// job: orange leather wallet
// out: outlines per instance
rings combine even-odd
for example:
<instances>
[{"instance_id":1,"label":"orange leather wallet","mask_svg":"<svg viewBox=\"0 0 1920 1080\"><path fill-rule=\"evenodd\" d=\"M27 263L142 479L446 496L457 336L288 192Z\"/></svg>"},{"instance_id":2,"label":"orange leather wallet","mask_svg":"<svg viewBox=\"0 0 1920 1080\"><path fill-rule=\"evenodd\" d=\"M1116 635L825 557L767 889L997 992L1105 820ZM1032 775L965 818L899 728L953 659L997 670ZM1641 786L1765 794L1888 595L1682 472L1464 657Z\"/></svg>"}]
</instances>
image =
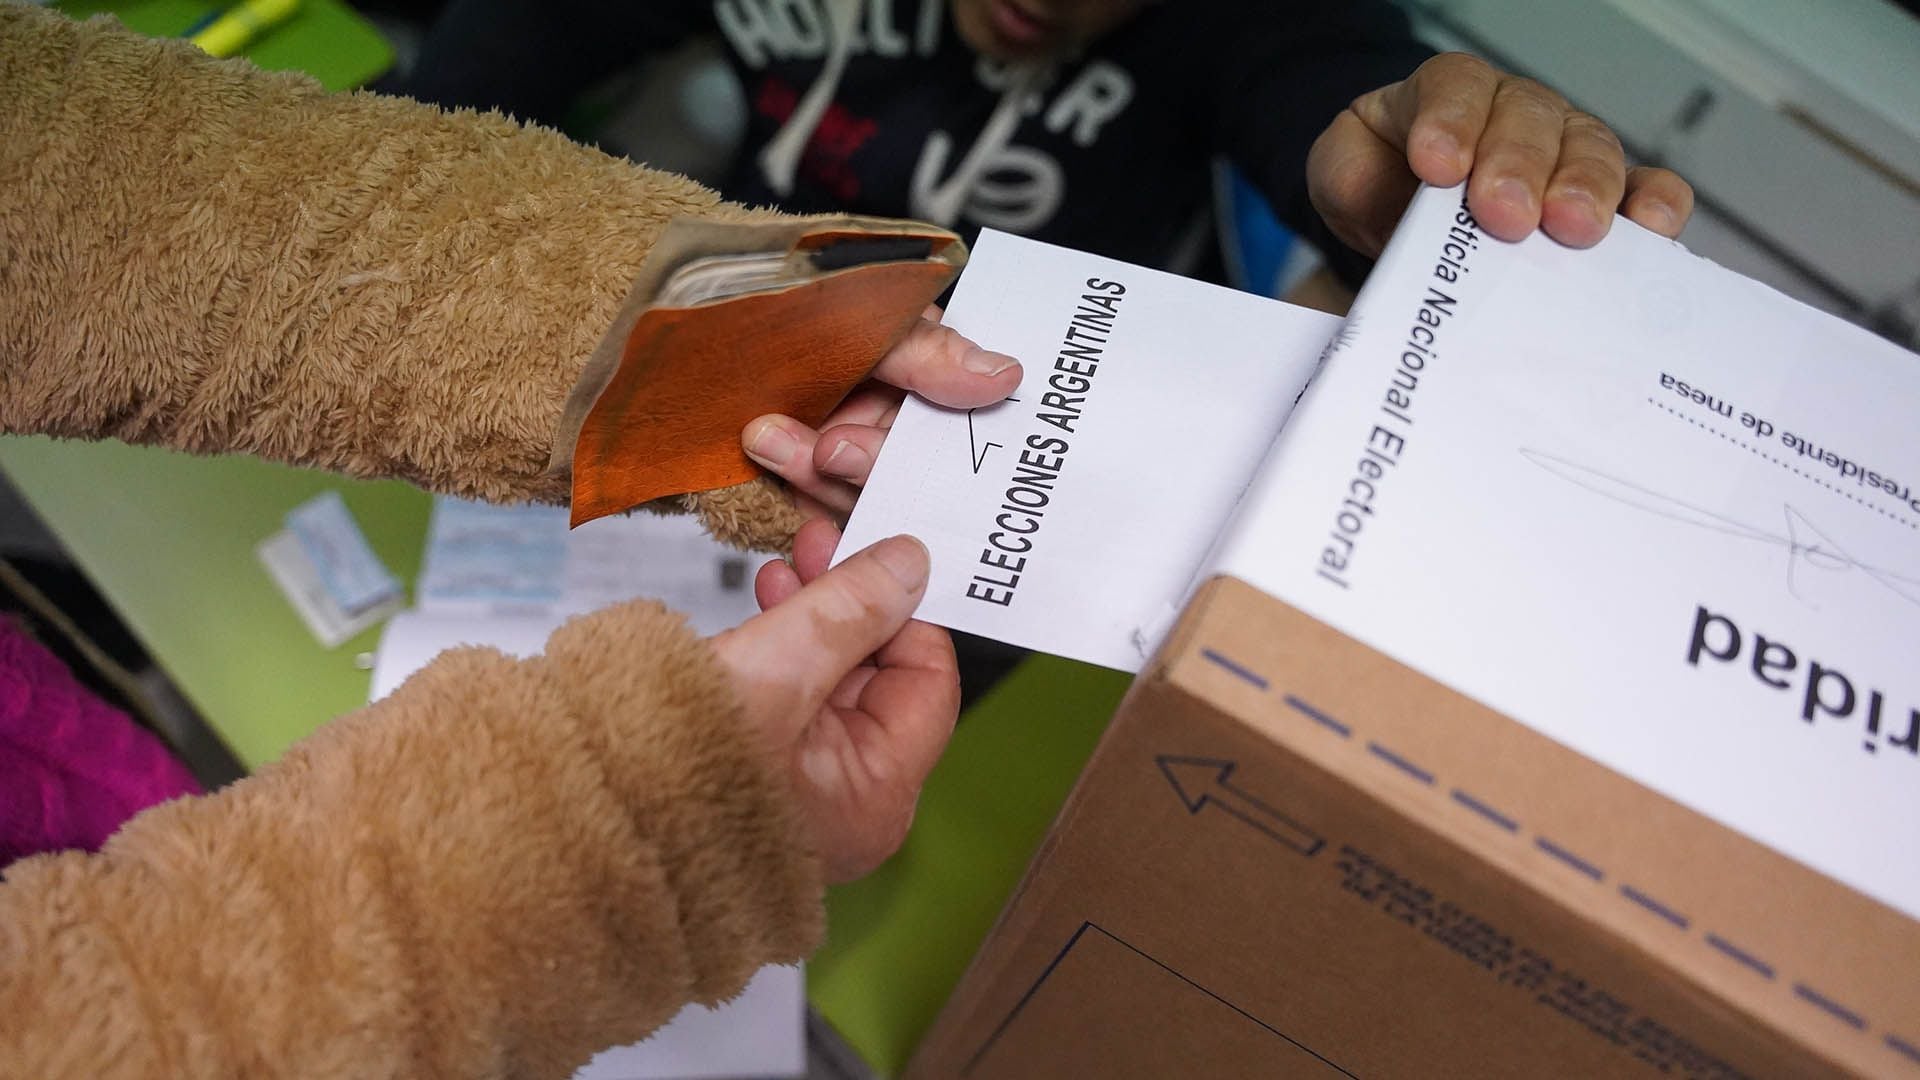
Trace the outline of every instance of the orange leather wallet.
<instances>
[{"instance_id":1,"label":"orange leather wallet","mask_svg":"<svg viewBox=\"0 0 1920 1080\"><path fill-rule=\"evenodd\" d=\"M958 273L966 246L952 233L908 222L835 216L743 224L676 219L651 251L618 318L586 367L567 404L551 466L571 470L573 525L660 498L738 484L761 474L740 447L742 428L755 417L780 412L815 427L909 330Z\"/></svg>"}]
</instances>

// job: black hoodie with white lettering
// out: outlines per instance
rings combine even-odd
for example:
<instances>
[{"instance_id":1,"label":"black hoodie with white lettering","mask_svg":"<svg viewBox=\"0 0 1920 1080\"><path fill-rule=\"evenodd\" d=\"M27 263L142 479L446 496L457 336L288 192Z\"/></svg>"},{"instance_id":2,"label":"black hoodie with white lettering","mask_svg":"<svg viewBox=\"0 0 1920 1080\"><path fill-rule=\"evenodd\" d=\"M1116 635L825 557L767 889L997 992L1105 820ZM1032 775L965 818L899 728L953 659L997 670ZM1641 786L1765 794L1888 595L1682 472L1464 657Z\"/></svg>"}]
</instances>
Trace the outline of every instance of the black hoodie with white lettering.
<instances>
[{"instance_id":1,"label":"black hoodie with white lettering","mask_svg":"<svg viewBox=\"0 0 1920 1080\"><path fill-rule=\"evenodd\" d=\"M1262 190L1283 221L1327 250L1342 274L1353 281L1365 265L1332 242L1306 197L1305 160L1313 140L1357 95L1408 76L1430 53L1411 37L1405 18L1385 0L1282 3L1275 0L1183 0L1150 4L1123 26L1073 54L1047 63L1009 65L976 54L955 32L944 0L565 0L453 0L428 36L413 74L385 87L442 105L502 108L524 119L557 125L569 102L614 71L698 33L718 31L742 84L748 111L745 142L721 191L730 199L803 212L847 211L930 220L970 236L983 225L1150 266L1191 273L1204 265L1216 158L1233 162Z\"/></svg>"}]
</instances>

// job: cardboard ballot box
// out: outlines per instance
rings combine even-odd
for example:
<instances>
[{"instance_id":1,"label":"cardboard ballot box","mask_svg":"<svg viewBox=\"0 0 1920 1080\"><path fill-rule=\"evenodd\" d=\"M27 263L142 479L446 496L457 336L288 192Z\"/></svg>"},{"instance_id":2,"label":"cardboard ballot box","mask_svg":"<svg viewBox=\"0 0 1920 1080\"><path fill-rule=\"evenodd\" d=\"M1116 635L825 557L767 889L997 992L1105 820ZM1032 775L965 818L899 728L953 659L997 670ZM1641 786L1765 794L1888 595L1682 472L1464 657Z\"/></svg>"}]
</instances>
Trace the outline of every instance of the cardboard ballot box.
<instances>
[{"instance_id":1,"label":"cardboard ballot box","mask_svg":"<svg viewBox=\"0 0 1920 1080\"><path fill-rule=\"evenodd\" d=\"M1458 191L1422 190L1262 460L1204 469L1185 458L1201 437L1149 444L1181 467L1172 480L1105 467L1103 438L1151 430L1152 415L1125 416L1125 379L1163 378L1163 399L1184 393L1218 338L1143 271L1029 261L1019 291L1051 306L1056 324L1087 277L1126 282L1128 290L1072 431L1076 456L1051 473L1016 600L988 613L1030 641L1159 642L1019 890L915 1060L913 1076L1920 1076L1920 358L1620 222L1601 246L1563 249L1544 236L1506 245L1482 236ZM953 527L922 529L934 539L933 617L994 633L938 567L967 565L1020 505L1001 473L897 467ZM1142 613L1065 623L1146 579L1110 571L1084 603L1034 603L1062 566L1097 575L1104 553L1180 527L1203 530L1192 596L1140 596ZM955 454L972 434L1011 446L1046 396L931 428ZM1171 517L1160 490L1228 475L1226 519ZM964 328L1038 369L1048 320ZM1185 600L1172 631L1160 634L1149 612ZM1151 333L1185 314L1186 338Z\"/></svg>"},{"instance_id":2,"label":"cardboard ballot box","mask_svg":"<svg viewBox=\"0 0 1920 1080\"><path fill-rule=\"evenodd\" d=\"M1920 1075L1920 925L1428 679L1234 579L1219 577L1204 588L1130 693L1016 894L915 1059L911 1077L1432 1076L1700 1076Z\"/></svg>"}]
</instances>

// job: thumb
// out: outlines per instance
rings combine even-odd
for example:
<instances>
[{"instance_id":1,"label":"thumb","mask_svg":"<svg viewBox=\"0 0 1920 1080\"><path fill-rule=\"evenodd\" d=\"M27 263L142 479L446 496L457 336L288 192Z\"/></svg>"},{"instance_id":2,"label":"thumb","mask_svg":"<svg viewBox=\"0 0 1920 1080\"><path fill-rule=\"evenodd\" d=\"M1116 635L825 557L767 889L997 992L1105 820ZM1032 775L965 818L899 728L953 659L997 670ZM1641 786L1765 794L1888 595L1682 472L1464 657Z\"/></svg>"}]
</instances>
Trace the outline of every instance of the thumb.
<instances>
[{"instance_id":1,"label":"thumb","mask_svg":"<svg viewBox=\"0 0 1920 1080\"><path fill-rule=\"evenodd\" d=\"M903 534L880 541L818 577L783 602L728 633L721 645L729 664L755 684L775 684L788 695L798 692L808 708L816 707L847 673L894 638L909 620L924 594L929 574L929 554L921 541Z\"/></svg>"}]
</instances>

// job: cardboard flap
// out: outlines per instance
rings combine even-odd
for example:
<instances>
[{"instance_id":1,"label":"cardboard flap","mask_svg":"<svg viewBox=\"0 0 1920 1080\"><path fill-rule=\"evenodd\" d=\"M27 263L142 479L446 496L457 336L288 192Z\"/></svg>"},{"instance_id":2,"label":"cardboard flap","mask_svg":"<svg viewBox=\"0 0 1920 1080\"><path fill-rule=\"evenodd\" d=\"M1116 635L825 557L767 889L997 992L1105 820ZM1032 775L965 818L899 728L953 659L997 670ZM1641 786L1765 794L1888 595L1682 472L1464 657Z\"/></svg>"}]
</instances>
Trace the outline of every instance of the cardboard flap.
<instances>
[{"instance_id":1,"label":"cardboard flap","mask_svg":"<svg viewBox=\"0 0 1920 1080\"><path fill-rule=\"evenodd\" d=\"M1479 861L1552 898L1583 921L1667 966L1675 975L1828 1057L1871 1073L1911 1064L1907 1048L1920 1046L1920 987L1913 975L1920 952L1920 926L1903 914L1591 760L1233 578L1210 581L1160 658L1167 679L1260 735L1323 767L1409 819L1474 853Z\"/></svg>"}]
</instances>

